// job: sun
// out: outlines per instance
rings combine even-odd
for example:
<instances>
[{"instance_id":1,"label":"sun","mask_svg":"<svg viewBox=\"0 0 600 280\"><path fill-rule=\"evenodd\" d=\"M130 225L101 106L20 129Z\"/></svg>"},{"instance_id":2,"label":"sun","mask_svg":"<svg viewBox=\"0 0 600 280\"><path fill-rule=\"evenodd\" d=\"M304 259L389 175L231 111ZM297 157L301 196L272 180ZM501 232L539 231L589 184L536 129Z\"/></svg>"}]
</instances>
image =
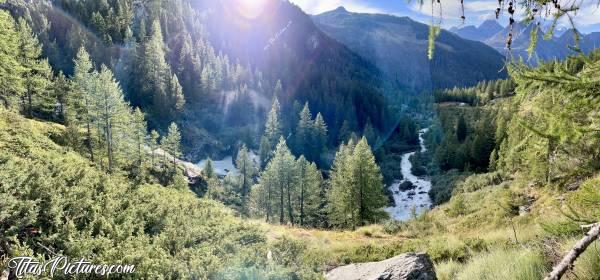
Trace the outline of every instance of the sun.
<instances>
[{"instance_id":1,"label":"sun","mask_svg":"<svg viewBox=\"0 0 600 280\"><path fill-rule=\"evenodd\" d=\"M261 15L266 5L268 0L238 0L234 1L237 7L236 7L240 15L241 15L249 19L253 19L256 18Z\"/></svg>"}]
</instances>

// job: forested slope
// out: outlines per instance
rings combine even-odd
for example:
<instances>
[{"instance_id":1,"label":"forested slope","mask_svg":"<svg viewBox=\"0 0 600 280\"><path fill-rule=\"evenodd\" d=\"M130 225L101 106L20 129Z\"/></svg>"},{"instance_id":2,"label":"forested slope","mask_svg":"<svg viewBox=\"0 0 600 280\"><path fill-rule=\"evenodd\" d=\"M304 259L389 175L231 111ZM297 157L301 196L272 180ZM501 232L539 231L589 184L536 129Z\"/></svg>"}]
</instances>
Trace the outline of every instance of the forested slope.
<instances>
[{"instance_id":1,"label":"forested slope","mask_svg":"<svg viewBox=\"0 0 600 280\"><path fill-rule=\"evenodd\" d=\"M237 4L229 1L134 1L130 0L92 1L55 0L33 1L9 0L6 5L15 17L20 17L30 26L42 45L42 52L55 71L61 71L68 76L74 73L72 62L81 47L85 48L98 68L103 64L112 70L124 91L125 100L143 111L151 128L165 134L171 121L177 123L181 129L184 154L194 161L206 156L221 156L234 153L244 143L252 149L258 149L265 119L274 97L278 98L282 109L294 113L283 115L282 125L286 134L293 133L301 107L308 101L311 112L320 113L329 130L327 145L336 147L344 122L351 131L362 131L369 121L378 133L389 133L396 123L389 111L384 96L384 81L380 79L377 68L318 30L306 14L288 1L266 0L264 11L250 18L240 10Z\"/></svg>"}]
</instances>

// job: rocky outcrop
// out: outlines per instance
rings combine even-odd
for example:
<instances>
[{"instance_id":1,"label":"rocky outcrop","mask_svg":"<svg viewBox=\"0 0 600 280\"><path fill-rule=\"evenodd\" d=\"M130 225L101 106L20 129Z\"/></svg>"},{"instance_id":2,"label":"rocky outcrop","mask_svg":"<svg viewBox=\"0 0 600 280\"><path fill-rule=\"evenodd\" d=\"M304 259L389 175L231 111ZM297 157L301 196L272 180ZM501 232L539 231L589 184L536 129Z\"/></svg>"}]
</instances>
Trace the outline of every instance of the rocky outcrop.
<instances>
[{"instance_id":1,"label":"rocky outcrop","mask_svg":"<svg viewBox=\"0 0 600 280\"><path fill-rule=\"evenodd\" d=\"M426 253L407 253L385 260L378 262L363 263L353 264L336 268L326 274L326 279L331 280L420 280L437 280L433 264Z\"/></svg>"}]
</instances>

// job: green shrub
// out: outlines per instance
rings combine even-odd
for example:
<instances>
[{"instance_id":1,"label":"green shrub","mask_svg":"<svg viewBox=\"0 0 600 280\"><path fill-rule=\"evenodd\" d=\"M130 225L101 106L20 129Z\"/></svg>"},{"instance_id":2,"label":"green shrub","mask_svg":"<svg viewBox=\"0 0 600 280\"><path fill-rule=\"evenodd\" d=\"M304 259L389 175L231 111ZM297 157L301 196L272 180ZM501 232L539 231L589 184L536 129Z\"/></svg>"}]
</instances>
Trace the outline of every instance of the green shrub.
<instances>
[{"instance_id":1,"label":"green shrub","mask_svg":"<svg viewBox=\"0 0 600 280\"><path fill-rule=\"evenodd\" d=\"M388 234L392 234L392 235L396 234L401 231L403 227L403 223L399 221L393 220L389 220L383 224L383 231Z\"/></svg>"},{"instance_id":2,"label":"green shrub","mask_svg":"<svg viewBox=\"0 0 600 280\"><path fill-rule=\"evenodd\" d=\"M502 182L502 178L499 172L492 172L490 173L478 174L472 175L466 178L464 182L459 185L460 189L465 192L473 192L481 189L485 187L499 184Z\"/></svg>"}]
</instances>

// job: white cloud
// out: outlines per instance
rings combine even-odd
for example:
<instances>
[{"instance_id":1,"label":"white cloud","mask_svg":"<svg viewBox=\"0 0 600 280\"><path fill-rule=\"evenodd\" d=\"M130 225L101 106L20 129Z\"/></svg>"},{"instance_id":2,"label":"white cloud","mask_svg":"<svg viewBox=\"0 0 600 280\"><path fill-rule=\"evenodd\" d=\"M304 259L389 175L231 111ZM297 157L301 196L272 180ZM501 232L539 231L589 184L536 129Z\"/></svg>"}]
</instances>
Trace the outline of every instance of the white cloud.
<instances>
[{"instance_id":1,"label":"white cloud","mask_svg":"<svg viewBox=\"0 0 600 280\"><path fill-rule=\"evenodd\" d=\"M290 0L291 2L296 4L302 8L306 12L310 14L317 14L333 10L338 7L343 6L350 12L369 13L385 13L385 11L381 9L374 7L366 5L356 0L329 0L325 1L321 0Z\"/></svg>"}]
</instances>

